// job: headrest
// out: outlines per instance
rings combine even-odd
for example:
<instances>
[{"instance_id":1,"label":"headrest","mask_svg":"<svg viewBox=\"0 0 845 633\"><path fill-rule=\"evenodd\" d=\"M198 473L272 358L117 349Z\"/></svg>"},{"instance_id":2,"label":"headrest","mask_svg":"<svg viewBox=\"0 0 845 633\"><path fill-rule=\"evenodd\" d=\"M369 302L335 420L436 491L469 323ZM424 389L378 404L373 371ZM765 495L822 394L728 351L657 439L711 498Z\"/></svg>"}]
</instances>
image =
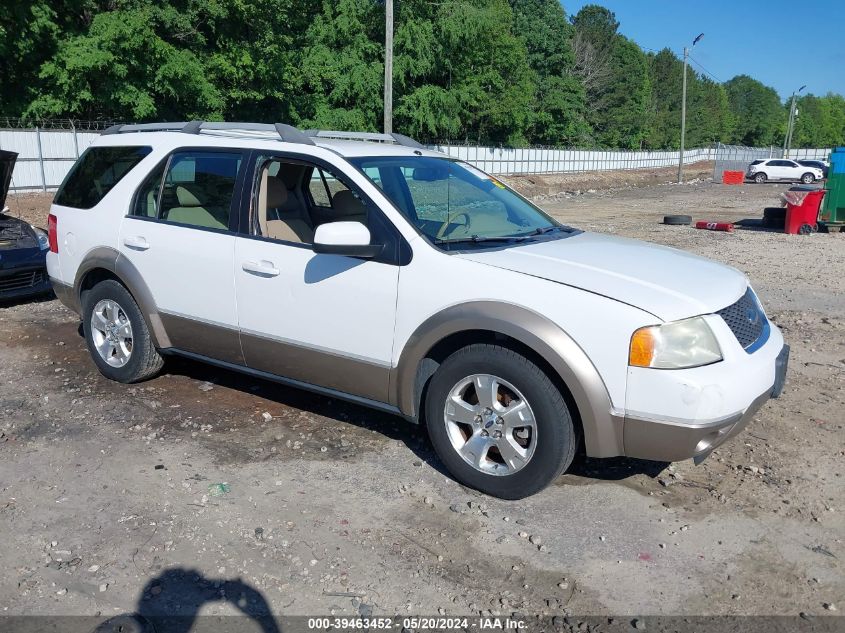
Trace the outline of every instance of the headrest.
<instances>
[{"instance_id":1,"label":"headrest","mask_svg":"<svg viewBox=\"0 0 845 633\"><path fill-rule=\"evenodd\" d=\"M267 208L277 208L281 207L287 202L288 196L288 191L283 181L277 177L267 177Z\"/></svg>"},{"instance_id":2,"label":"headrest","mask_svg":"<svg viewBox=\"0 0 845 633\"><path fill-rule=\"evenodd\" d=\"M336 216L340 217L357 216L366 214L366 209L363 204L354 194L351 190L345 189L335 193L332 199L332 205Z\"/></svg>"},{"instance_id":3,"label":"headrest","mask_svg":"<svg viewBox=\"0 0 845 633\"><path fill-rule=\"evenodd\" d=\"M202 206L201 201L189 190L183 186L177 186L176 191L176 195L180 206L185 207L193 207Z\"/></svg>"}]
</instances>

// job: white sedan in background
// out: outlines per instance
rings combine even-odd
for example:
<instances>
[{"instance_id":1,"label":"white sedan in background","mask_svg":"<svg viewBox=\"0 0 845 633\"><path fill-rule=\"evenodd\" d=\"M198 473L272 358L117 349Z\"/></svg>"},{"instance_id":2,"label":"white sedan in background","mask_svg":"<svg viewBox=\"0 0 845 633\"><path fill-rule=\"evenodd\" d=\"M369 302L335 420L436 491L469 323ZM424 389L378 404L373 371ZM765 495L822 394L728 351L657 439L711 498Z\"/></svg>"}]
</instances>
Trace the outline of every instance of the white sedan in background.
<instances>
[{"instance_id":1,"label":"white sedan in background","mask_svg":"<svg viewBox=\"0 0 845 633\"><path fill-rule=\"evenodd\" d=\"M821 168L805 166L789 159L758 159L749 164L746 174L746 178L760 184L770 181L799 181L805 184L810 184L825 177Z\"/></svg>"}]
</instances>

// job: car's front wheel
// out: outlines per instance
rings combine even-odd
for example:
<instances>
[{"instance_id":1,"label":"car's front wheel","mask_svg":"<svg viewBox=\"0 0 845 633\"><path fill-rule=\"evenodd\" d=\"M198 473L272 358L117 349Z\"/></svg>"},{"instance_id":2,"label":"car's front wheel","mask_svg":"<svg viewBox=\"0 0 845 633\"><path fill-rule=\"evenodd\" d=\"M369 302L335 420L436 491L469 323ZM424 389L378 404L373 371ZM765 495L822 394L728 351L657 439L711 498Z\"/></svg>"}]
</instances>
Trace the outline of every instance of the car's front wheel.
<instances>
[{"instance_id":1,"label":"car's front wheel","mask_svg":"<svg viewBox=\"0 0 845 633\"><path fill-rule=\"evenodd\" d=\"M754 175L754 181L758 184L762 184L766 182L767 180L767 176L764 172L759 172Z\"/></svg>"},{"instance_id":2,"label":"car's front wheel","mask_svg":"<svg viewBox=\"0 0 845 633\"><path fill-rule=\"evenodd\" d=\"M815 176L811 173L807 173L803 174L801 178L801 182L805 184L810 184L814 182L815 180Z\"/></svg>"},{"instance_id":3,"label":"car's front wheel","mask_svg":"<svg viewBox=\"0 0 845 633\"><path fill-rule=\"evenodd\" d=\"M134 299L124 286L114 280L104 280L82 295L82 317L85 340L91 356L100 372L109 379L124 383L139 382L155 375L163 365L163 359L155 348L143 317Z\"/></svg>"},{"instance_id":4,"label":"car's front wheel","mask_svg":"<svg viewBox=\"0 0 845 633\"><path fill-rule=\"evenodd\" d=\"M437 454L458 481L488 494L507 499L520 499L540 491L561 474L571 464L577 445L577 439L570 411L559 389L535 363L510 349L495 345L477 344L463 348L447 358L435 374L428 389L425 406L427 428Z\"/></svg>"}]
</instances>

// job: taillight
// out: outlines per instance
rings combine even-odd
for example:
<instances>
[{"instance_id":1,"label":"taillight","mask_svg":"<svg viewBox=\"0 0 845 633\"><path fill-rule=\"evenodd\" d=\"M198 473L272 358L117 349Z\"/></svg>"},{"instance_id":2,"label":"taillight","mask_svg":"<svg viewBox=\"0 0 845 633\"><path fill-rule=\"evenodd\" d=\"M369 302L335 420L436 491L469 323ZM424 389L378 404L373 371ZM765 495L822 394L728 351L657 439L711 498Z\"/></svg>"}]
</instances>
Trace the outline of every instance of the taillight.
<instances>
[{"instance_id":1,"label":"taillight","mask_svg":"<svg viewBox=\"0 0 845 633\"><path fill-rule=\"evenodd\" d=\"M57 219L55 215L49 213L48 220L48 239L50 252L57 253L59 252L58 246L57 227Z\"/></svg>"}]
</instances>

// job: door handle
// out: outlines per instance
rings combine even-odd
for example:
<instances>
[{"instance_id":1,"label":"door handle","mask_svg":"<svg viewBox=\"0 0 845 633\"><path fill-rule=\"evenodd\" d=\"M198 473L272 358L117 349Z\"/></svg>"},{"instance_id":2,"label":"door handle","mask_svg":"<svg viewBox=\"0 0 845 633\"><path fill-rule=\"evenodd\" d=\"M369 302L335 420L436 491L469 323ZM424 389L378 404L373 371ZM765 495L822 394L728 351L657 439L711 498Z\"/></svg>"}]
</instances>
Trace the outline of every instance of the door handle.
<instances>
[{"instance_id":1,"label":"door handle","mask_svg":"<svg viewBox=\"0 0 845 633\"><path fill-rule=\"evenodd\" d=\"M143 251L147 250L150 246L146 239L142 236L128 236L124 238L124 245L134 250Z\"/></svg>"},{"instance_id":2,"label":"door handle","mask_svg":"<svg viewBox=\"0 0 845 633\"><path fill-rule=\"evenodd\" d=\"M242 263L242 269L246 272L258 275L264 277L274 277L280 275L280 270L274 266L273 262L266 260L262 260L260 261L246 261Z\"/></svg>"}]
</instances>

